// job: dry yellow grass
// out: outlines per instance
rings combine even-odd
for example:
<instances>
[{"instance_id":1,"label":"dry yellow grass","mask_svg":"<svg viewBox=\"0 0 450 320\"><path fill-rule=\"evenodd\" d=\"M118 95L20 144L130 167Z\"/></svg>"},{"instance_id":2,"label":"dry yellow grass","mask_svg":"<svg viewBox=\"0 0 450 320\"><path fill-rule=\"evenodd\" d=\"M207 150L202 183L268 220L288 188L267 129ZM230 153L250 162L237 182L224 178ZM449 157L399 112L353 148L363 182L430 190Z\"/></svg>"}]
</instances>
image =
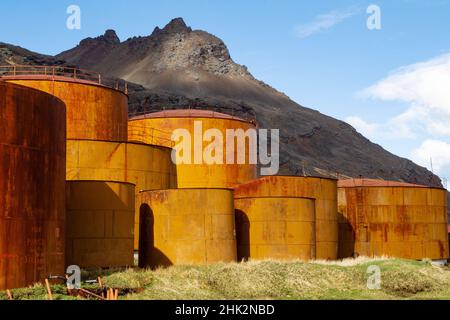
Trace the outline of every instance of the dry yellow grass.
<instances>
[{"instance_id":1,"label":"dry yellow grass","mask_svg":"<svg viewBox=\"0 0 450 320\"><path fill-rule=\"evenodd\" d=\"M435 267L425 260L421 262L382 258L373 259L359 258L335 262L317 261L307 263L298 261L283 262L277 261L252 261L245 263L219 264L207 266L178 266L154 271L134 269L118 272L109 271L109 275L104 275L103 281L110 287L129 289L140 289L139 293L127 294L120 299L143 300L163 300L194 299L207 300L211 299L228 300L251 299L281 299L285 300L302 299L450 299L450 269L446 267ZM367 286L368 278L372 275L367 273L369 266L378 266L381 272L381 288L377 290L369 290ZM15 296L27 299L45 299L45 292L42 287L38 286L33 289L24 289L13 292ZM56 286L57 298L64 299L63 290ZM0 298L6 298L5 294L0 294ZM92 277L98 273L89 275Z\"/></svg>"},{"instance_id":2,"label":"dry yellow grass","mask_svg":"<svg viewBox=\"0 0 450 320\"><path fill-rule=\"evenodd\" d=\"M316 261L308 263L297 261L286 262L272 261L249 262L242 264L220 264L200 267L180 266L152 271L125 271L126 277L132 279L138 274L146 278L147 284L143 293L126 296L127 299L406 299L450 299L450 269L432 266L429 262L408 261L382 258L373 259L365 258L359 258L335 262ZM368 279L371 274L367 273L368 266L377 265L381 271L381 290L369 290L367 286ZM105 281L116 280L117 275L112 275L112 279L107 277Z\"/></svg>"}]
</instances>

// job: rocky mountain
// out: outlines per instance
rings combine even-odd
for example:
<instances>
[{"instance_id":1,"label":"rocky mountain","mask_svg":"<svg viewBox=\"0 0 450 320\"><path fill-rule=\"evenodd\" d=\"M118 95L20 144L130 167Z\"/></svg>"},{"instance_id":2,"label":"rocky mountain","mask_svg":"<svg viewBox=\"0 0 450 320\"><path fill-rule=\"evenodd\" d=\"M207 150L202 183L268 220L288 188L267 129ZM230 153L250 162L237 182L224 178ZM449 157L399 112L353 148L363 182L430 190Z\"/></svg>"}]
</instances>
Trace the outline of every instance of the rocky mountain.
<instances>
[{"instance_id":1,"label":"rocky mountain","mask_svg":"<svg viewBox=\"0 0 450 320\"><path fill-rule=\"evenodd\" d=\"M54 57L33 52L23 48L16 46L0 42L0 66L17 65L63 65L67 62L59 60Z\"/></svg>"},{"instance_id":2,"label":"rocky mountain","mask_svg":"<svg viewBox=\"0 0 450 320\"><path fill-rule=\"evenodd\" d=\"M130 38L122 42L113 30L108 30L103 36L85 39L76 47L53 57L39 55L20 48L0 44L0 63L15 63L46 64L59 63L76 66L98 72L113 78L122 78L132 83L130 89L130 113L179 108L193 108L210 109L247 118L255 117L261 128L280 128L281 140L281 174L300 175L318 175L336 177L358 177L379 178L441 187L440 179L426 169L415 164L411 161L393 155L364 137L348 124L299 105L284 94L253 77L246 67L235 63L223 41L205 31L193 30L179 17L161 29L157 27L150 36Z\"/></svg>"}]
</instances>

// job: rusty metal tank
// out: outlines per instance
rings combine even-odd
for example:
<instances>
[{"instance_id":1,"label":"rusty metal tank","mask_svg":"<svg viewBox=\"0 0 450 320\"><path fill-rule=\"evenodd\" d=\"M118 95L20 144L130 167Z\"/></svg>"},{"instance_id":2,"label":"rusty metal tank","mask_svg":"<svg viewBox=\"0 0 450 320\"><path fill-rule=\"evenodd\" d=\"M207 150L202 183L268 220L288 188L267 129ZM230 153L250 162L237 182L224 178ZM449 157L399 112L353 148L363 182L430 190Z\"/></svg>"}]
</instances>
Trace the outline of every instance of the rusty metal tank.
<instances>
[{"instance_id":1,"label":"rusty metal tank","mask_svg":"<svg viewBox=\"0 0 450 320\"><path fill-rule=\"evenodd\" d=\"M134 263L134 221L135 199L135 185L121 182L91 181L68 181L66 190L67 196L67 229L66 254L67 265L77 265L83 268L89 268L133 267Z\"/></svg>"},{"instance_id":2,"label":"rusty metal tank","mask_svg":"<svg viewBox=\"0 0 450 320\"><path fill-rule=\"evenodd\" d=\"M29 286L51 275L64 275L65 206L65 156L66 114L64 102L50 95L36 90L0 81L0 254L0 290Z\"/></svg>"},{"instance_id":3,"label":"rusty metal tank","mask_svg":"<svg viewBox=\"0 0 450 320\"><path fill-rule=\"evenodd\" d=\"M193 150L196 144L195 139L195 124L199 122L203 132L212 129L217 129L223 136L225 142L227 129L234 130L242 129L245 133L247 130L256 128L255 123L221 113L201 110L172 110L170 111L158 112L130 119L129 124L129 140L170 147L174 147L175 143L171 140L173 131L177 129L185 129L190 133L192 138L191 145ZM179 188L229 188L239 184L247 182L257 178L257 166L249 163L249 145L247 144L245 148L246 159L245 164L237 164L237 158L234 164L226 164L226 151L223 152L223 164L194 164L195 159L191 156L192 164L183 164L177 165L177 180ZM200 142L203 151L211 142ZM236 146L238 139L235 139ZM203 139L203 134L199 136Z\"/></svg>"},{"instance_id":4,"label":"rusty metal tank","mask_svg":"<svg viewBox=\"0 0 450 320\"><path fill-rule=\"evenodd\" d=\"M10 82L37 89L51 94L59 98L66 104L67 110L67 139L79 139L113 141L118 141L123 142L127 141L128 101L128 97L124 92L108 87L102 85L97 82L71 78L62 76L38 75L18 75L3 77L4 80Z\"/></svg>"},{"instance_id":5,"label":"rusty metal tank","mask_svg":"<svg viewBox=\"0 0 450 320\"><path fill-rule=\"evenodd\" d=\"M155 190L168 189L176 187L176 169L171 159L171 149L164 147L148 145L140 143L129 143L83 140L67 140L67 180L81 180L114 181L128 182L136 185L136 195L143 190ZM139 211L140 203L136 200L135 232L136 236L135 243L135 249L138 250L139 220Z\"/></svg>"},{"instance_id":6,"label":"rusty metal tank","mask_svg":"<svg viewBox=\"0 0 450 320\"><path fill-rule=\"evenodd\" d=\"M302 246L297 248L297 259L311 259L336 260L338 251L338 224L337 201L337 180L313 177L273 176L263 178L235 187L235 205L237 212L237 220L238 246L241 252L248 252L253 245L251 238L246 242L246 234L253 235L252 222L260 222L260 217L265 217L263 221L268 221L276 217L273 224L266 223L266 229L263 234L266 242L270 242L272 238L276 237L278 242L285 241L284 251L288 254L277 253L271 256L266 253L260 257L284 258L291 259L292 255L289 251L290 243L283 239L291 239L300 246L299 238ZM283 225L283 219L292 219L292 215L296 217L296 222L303 222L297 224L284 222L286 227L280 229L278 225ZM294 201L298 202L299 211L295 212ZM258 255L254 256L250 251L250 259L260 259ZM314 212L311 211L311 207L314 203ZM259 238L256 238L256 243L261 242ZM314 233L310 232L313 225ZM256 233L262 233L255 228ZM244 255L239 258L248 258ZM314 219L310 221L313 213Z\"/></svg>"},{"instance_id":7,"label":"rusty metal tank","mask_svg":"<svg viewBox=\"0 0 450 320\"><path fill-rule=\"evenodd\" d=\"M448 258L447 223L447 191L442 189L388 181L365 179L339 181L339 211L340 215L339 228L339 236L340 240L339 255L342 258L353 256L386 256L410 259L420 259L427 258L435 260L443 260Z\"/></svg>"},{"instance_id":8,"label":"rusty metal tank","mask_svg":"<svg viewBox=\"0 0 450 320\"><path fill-rule=\"evenodd\" d=\"M234 216L233 191L226 189L175 189L169 190L141 192L141 224L139 248L139 263L141 267L150 267L154 268L162 266L181 265L196 265L223 262L236 262L235 220Z\"/></svg>"},{"instance_id":9,"label":"rusty metal tank","mask_svg":"<svg viewBox=\"0 0 450 320\"><path fill-rule=\"evenodd\" d=\"M282 260L310 260L316 258L316 252L315 203L314 199L300 198L259 197L257 198L243 198L235 200L238 253L238 261L273 259Z\"/></svg>"}]
</instances>

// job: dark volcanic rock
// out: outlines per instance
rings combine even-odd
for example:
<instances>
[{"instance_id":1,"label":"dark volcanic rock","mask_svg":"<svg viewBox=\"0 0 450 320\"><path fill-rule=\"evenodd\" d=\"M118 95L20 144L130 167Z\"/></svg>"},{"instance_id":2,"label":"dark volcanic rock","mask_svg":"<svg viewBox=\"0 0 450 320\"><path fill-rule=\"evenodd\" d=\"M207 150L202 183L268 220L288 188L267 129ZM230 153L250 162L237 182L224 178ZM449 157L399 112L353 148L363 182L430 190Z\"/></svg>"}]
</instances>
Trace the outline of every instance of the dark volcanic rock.
<instances>
[{"instance_id":1,"label":"dark volcanic rock","mask_svg":"<svg viewBox=\"0 0 450 320\"><path fill-rule=\"evenodd\" d=\"M59 65L63 65L67 64L66 62L51 56L44 55L30 51L21 47L3 43L0 42L0 65Z\"/></svg>"},{"instance_id":2,"label":"dark volcanic rock","mask_svg":"<svg viewBox=\"0 0 450 320\"><path fill-rule=\"evenodd\" d=\"M186 24L182 18L175 18L161 30L157 26L155 30L159 30L160 32L159 33L173 34L174 33L187 33L192 31L192 29L186 25Z\"/></svg>"}]
</instances>

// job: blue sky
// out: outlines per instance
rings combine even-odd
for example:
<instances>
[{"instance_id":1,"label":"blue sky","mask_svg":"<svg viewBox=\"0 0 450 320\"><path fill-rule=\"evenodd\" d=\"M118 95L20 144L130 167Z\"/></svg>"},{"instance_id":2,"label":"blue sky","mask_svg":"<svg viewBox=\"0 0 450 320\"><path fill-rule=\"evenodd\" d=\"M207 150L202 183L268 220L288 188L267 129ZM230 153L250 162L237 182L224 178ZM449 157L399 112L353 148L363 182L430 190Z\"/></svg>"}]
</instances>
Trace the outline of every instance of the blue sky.
<instances>
[{"instance_id":1,"label":"blue sky","mask_svg":"<svg viewBox=\"0 0 450 320\"><path fill-rule=\"evenodd\" d=\"M106 29L115 29L122 41L132 36L150 34L156 26L163 26L174 17L183 17L188 25L217 35L227 44L234 60L247 66L255 76L282 91L301 104L350 123L369 138L397 155L407 157L430 169L432 158L434 172L443 177L450 177L450 124L450 57L450 42L447 34L450 29L450 0L381 0L377 1L337 0L300 1L264 0L197 1L101 0L42 0L38 1L2 0L0 41L14 44L42 53L55 54L74 46L83 38L103 34ZM78 5L82 11L82 30L67 30L66 25L66 8L72 4ZM381 8L381 30L369 30L366 25L368 17L366 10L373 3Z\"/></svg>"}]
</instances>

